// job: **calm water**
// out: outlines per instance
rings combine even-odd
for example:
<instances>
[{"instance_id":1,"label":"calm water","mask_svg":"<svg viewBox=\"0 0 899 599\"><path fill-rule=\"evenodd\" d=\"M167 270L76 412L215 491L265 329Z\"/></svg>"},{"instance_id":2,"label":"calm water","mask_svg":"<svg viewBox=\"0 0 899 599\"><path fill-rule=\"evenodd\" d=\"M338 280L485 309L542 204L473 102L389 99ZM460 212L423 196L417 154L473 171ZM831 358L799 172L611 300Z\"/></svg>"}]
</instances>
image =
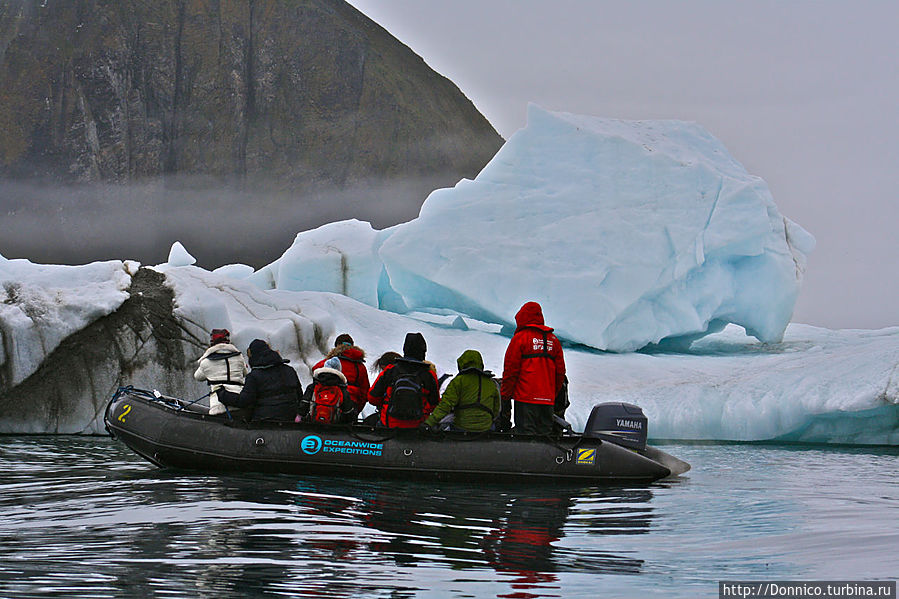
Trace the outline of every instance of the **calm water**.
<instances>
[{"instance_id":1,"label":"calm water","mask_svg":"<svg viewBox=\"0 0 899 599\"><path fill-rule=\"evenodd\" d=\"M437 485L260 475L217 476L156 469L111 439L68 437L0 437L0 597L133 597L360 596L383 597L717 597L718 579L889 579L899 575L899 449L833 449L735 445L665 445L666 450L693 463L694 470L678 481L617 488Z\"/></svg>"}]
</instances>

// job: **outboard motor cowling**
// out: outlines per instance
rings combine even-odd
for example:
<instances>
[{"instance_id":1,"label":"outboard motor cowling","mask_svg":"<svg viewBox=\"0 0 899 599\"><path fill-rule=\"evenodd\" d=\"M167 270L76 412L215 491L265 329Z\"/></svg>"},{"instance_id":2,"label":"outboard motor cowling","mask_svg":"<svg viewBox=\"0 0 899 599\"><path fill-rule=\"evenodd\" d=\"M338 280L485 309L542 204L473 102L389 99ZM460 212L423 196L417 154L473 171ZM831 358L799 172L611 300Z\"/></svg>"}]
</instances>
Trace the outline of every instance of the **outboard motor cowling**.
<instances>
[{"instance_id":1,"label":"outboard motor cowling","mask_svg":"<svg viewBox=\"0 0 899 599\"><path fill-rule=\"evenodd\" d=\"M584 437L602 439L630 449L641 450L645 449L648 432L647 427L647 420L641 408L635 405L621 402L608 402L594 406L588 418L585 428Z\"/></svg>"}]
</instances>

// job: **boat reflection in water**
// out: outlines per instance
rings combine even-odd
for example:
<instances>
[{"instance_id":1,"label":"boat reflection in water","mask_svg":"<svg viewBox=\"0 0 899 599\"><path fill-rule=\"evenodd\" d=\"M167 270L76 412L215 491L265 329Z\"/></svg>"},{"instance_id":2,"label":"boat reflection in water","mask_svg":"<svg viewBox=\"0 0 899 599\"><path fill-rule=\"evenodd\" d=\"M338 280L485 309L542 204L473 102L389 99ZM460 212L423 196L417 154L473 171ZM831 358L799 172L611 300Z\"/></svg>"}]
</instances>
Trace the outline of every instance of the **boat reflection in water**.
<instances>
[{"instance_id":1,"label":"boat reflection in water","mask_svg":"<svg viewBox=\"0 0 899 599\"><path fill-rule=\"evenodd\" d=\"M221 592L232 583L230 590L253 588L276 593L352 593L363 582L370 591L430 590L427 569L465 573L465 581L494 581L518 591L558 589L558 572L629 575L642 573L643 561L632 551L616 551L608 536L647 534L653 518L652 490L645 488L528 486L445 484L440 486L384 480L337 480L313 477L293 482L292 489L277 486L291 477L258 476L253 484L229 485L237 478L223 478L223 496L232 506L248 506L257 516L264 505L277 512L271 518L255 519L251 526L234 519L206 523L209 548L241 556L240 563L223 563L208 570L206 590ZM315 576L299 573L314 568Z\"/></svg>"}]
</instances>

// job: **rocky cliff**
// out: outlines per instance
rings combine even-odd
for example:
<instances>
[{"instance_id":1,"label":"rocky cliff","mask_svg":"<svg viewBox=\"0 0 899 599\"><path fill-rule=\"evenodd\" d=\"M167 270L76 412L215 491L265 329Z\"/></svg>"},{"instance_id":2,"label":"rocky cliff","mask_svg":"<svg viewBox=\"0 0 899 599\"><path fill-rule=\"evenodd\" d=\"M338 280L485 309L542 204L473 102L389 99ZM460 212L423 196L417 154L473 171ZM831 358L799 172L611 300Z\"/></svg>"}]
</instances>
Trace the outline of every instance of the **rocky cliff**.
<instances>
[{"instance_id":1,"label":"rocky cliff","mask_svg":"<svg viewBox=\"0 0 899 599\"><path fill-rule=\"evenodd\" d=\"M413 213L430 190L476 174L503 143L498 134L454 84L431 69L413 52L343 0L7 0L0 9L0 179L115 184L164 181L166 188L206 189L225 185L247 195L229 203L216 194L216 211L233 211L233 203L264 195L263 209L296 202L317 215L315 203L328 201L333 190L368 189L367 197L340 200L351 205L400 199ZM11 213L34 213L34 202L48 203L47 194L8 191L0 207ZM180 235L199 237L209 196L181 192L173 202L181 209L196 208L198 224ZM378 213L409 217L410 210L391 207L368 206L364 214L343 213L364 218ZM43 223L53 231L54 219L45 217ZM23 253L6 247L4 255Z\"/></svg>"},{"instance_id":2,"label":"rocky cliff","mask_svg":"<svg viewBox=\"0 0 899 599\"><path fill-rule=\"evenodd\" d=\"M151 380L170 393L188 397L201 395L205 390L189 376L192 361L204 347L173 314L173 291L164 284L164 275L148 269L141 269L133 276L129 297L119 309L65 339L42 363L36 371L16 386L0 385L0 433L95 433L102 432L102 418L105 405L118 386L136 380Z\"/></svg>"},{"instance_id":3,"label":"rocky cliff","mask_svg":"<svg viewBox=\"0 0 899 599\"><path fill-rule=\"evenodd\" d=\"M207 405L208 386L192 378L198 359L207 348L209 331L217 325L231 328L233 341L244 351L254 337L265 337L287 358L307 385L312 375L308 369L330 349L329 341L336 335L329 314L292 297L274 296L249 284L224 279L193 267L160 267L156 269L141 267L131 276L126 299L115 310L67 336L56 347L22 347L23 343L8 342L11 335L24 342L24 331L38 330L37 338L49 337L48 330L54 327L52 316L33 299L0 293L2 304L20 308L0 315L0 433L103 433L103 409L119 386L132 384L190 400L201 398L198 405ZM50 281L33 281L27 287L45 288L44 300L66 302L66 298L56 298ZM78 311L78 304L59 305L61 313ZM36 366L24 376L14 376L34 362ZM232 293L240 297L240 302L227 302Z\"/></svg>"}]
</instances>

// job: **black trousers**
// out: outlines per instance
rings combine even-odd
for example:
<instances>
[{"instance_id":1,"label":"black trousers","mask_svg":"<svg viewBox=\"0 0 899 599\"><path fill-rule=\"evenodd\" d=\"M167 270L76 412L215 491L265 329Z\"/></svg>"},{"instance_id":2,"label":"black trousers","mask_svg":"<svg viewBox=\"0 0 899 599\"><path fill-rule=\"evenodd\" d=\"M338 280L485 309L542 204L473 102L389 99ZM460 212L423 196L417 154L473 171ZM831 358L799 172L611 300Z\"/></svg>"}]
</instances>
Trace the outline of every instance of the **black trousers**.
<instances>
[{"instance_id":1,"label":"black trousers","mask_svg":"<svg viewBox=\"0 0 899 599\"><path fill-rule=\"evenodd\" d=\"M519 401L514 401L514 432L522 434L545 435L550 435L553 431L553 405L532 404Z\"/></svg>"}]
</instances>

